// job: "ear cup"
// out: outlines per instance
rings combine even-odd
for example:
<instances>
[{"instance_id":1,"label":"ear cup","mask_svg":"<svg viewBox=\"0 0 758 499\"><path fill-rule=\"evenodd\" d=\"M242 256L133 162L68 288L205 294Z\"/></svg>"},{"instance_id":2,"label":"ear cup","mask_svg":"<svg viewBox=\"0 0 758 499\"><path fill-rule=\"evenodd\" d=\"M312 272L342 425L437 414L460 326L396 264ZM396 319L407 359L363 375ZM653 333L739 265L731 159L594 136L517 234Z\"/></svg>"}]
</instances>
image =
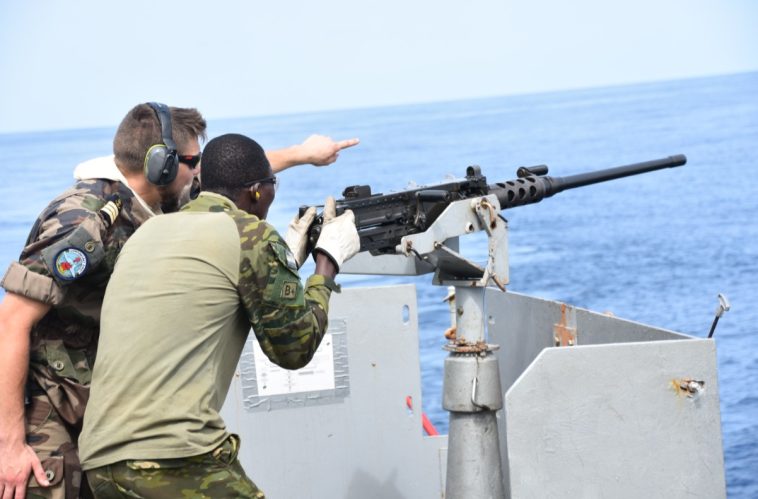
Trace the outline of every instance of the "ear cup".
<instances>
[{"instance_id":1,"label":"ear cup","mask_svg":"<svg viewBox=\"0 0 758 499\"><path fill-rule=\"evenodd\" d=\"M170 151L164 144L157 144L150 147L146 155L144 165L144 173L148 181L156 185L163 186L170 184L176 177L178 170L178 159L176 151Z\"/></svg>"},{"instance_id":2,"label":"ear cup","mask_svg":"<svg viewBox=\"0 0 758 499\"><path fill-rule=\"evenodd\" d=\"M144 172L148 181L159 186L164 186L169 184L176 178L178 170L178 157L177 148L172 136L172 127L170 111L168 107L164 104L153 102L149 102L148 104L154 111L160 123L163 144L156 144L151 146L146 153L144 164Z\"/></svg>"}]
</instances>

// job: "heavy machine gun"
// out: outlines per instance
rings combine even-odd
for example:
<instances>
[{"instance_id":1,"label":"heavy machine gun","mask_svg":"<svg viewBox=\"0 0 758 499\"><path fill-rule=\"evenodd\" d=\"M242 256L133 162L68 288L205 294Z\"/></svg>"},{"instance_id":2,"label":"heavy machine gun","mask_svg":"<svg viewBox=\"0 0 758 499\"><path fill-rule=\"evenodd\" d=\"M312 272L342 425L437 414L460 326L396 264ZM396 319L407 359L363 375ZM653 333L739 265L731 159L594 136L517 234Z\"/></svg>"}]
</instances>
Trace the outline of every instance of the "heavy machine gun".
<instances>
[{"instance_id":1,"label":"heavy machine gun","mask_svg":"<svg viewBox=\"0 0 758 499\"><path fill-rule=\"evenodd\" d=\"M478 166L468 166L465 179L388 194L372 194L369 185L347 187L337 205L337 213L353 210L362 250L340 267L340 274L418 275L434 273L433 284L447 286L452 322L444 349L451 353L445 360L442 407L450 413L445 482L445 498L506 497L497 414L505 405L498 357L522 362L524 351L540 343L537 337L550 338L549 331L541 330L519 345L524 346L498 356L499 345L488 343L494 331L502 338L517 338L532 330L532 323L552 321L554 346L575 346L579 336L565 304L549 308L535 301L519 321L508 323L512 311L503 311L509 278L508 259L508 223L500 214L500 210L536 203L561 191L685 164L685 155L675 156L565 177L550 177L546 165L518 169L517 179L489 184ZM482 264L462 254L458 237L484 231L487 237L486 263ZM311 246L317 241L323 219L318 218L310 228L309 237ZM542 379L542 386L560 382L557 378ZM487 302L496 304L491 310L486 308ZM550 318L546 319L537 313L538 309ZM729 306L725 301L718 314ZM534 440L545 440L541 433Z\"/></svg>"},{"instance_id":2,"label":"heavy machine gun","mask_svg":"<svg viewBox=\"0 0 758 499\"><path fill-rule=\"evenodd\" d=\"M344 198L337 201L337 215L349 209L353 211L360 239L361 251L368 251L373 255L392 254L404 252L398 246L404 236L425 232L452 202L490 195L496 195L501 210L536 203L561 191L686 164L686 156L680 155L564 177L547 176L548 166L519 167L516 179L490 185L478 166L468 166L464 180L417 188L389 194L372 194L369 185L358 185L347 187L343 192ZM310 248L314 247L320 233L322 220L320 215L311 227L309 234ZM308 207L304 206L300 208L301 215Z\"/></svg>"}]
</instances>

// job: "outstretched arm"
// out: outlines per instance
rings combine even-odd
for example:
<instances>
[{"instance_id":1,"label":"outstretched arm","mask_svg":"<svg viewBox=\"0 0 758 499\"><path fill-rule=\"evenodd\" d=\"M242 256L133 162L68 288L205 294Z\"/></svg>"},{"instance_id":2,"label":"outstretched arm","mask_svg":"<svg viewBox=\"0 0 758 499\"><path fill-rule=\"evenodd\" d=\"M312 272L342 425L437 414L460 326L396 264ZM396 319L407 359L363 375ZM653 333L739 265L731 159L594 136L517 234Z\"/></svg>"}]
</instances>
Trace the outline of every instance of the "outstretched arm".
<instances>
[{"instance_id":1,"label":"outstretched arm","mask_svg":"<svg viewBox=\"0 0 758 499\"><path fill-rule=\"evenodd\" d=\"M321 135L312 135L300 144L295 145L282 149L271 151L267 151L266 155L271 165L273 172L277 173L293 166L304 164L312 164L316 166L326 166L336 161L341 150L358 144L360 140L356 138L339 141L334 141L329 137Z\"/></svg>"},{"instance_id":2,"label":"outstretched arm","mask_svg":"<svg viewBox=\"0 0 758 499\"><path fill-rule=\"evenodd\" d=\"M51 306L8 291L0 306L0 341L3 345L0 349L0 491L4 491L5 497L23 498L30 473L33 472L37 481L44 486L48 484L44 471L38 457L26 441L24 415L24 391L29 363L31 327L44 316Z\"/></svg>"}]
</instances>

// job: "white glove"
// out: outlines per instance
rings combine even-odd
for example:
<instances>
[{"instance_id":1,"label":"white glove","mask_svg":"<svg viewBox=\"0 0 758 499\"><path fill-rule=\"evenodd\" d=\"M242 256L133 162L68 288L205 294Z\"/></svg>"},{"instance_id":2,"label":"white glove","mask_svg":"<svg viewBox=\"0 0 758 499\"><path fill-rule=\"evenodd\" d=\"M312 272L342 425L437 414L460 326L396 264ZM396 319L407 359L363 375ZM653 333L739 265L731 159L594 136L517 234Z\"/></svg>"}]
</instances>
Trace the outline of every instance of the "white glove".
<instances>
[{"instance_id":1,"label":"white glove","mask_svg":"<svg viewBox=\"0 0 758 499\"><path fill-rule=\"evenodd\" d=\"M355 225L354 216L352 210L347 210L337 218L336 213L336 204L334 198L330 196L325 202L323 214L323 222L320 235L314 250L323 252L334 262L338 269L346 261L356 254L360 248L360 239Z\"/></svg>"},{"instance_id":2,"label":"white glove","mask_svg":"<svg viewBox=\"0 0 758 499\"><path fill-rule=\"evenodd\" d=\"M309 207L302 217L296 215L290 223L285 238L285 242L292 252L296 261L298 269L300 268L307 257L308 230L316 215L316 207Z\"/></svg>"}]
</instances>

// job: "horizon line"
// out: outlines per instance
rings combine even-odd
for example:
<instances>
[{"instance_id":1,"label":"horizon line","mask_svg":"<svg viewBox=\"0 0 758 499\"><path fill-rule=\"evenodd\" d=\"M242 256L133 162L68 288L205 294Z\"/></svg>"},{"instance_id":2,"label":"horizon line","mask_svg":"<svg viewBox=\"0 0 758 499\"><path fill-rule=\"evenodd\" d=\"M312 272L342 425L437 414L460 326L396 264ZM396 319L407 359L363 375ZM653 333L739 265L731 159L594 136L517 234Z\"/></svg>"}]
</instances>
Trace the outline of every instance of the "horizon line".
<instances>
[{"instance_id":1,"label":"horizon line","mask_svg":"<svg viewBox=\"0 0 758 499\"><path fill-rule=\"evenodd\" d=\"M679 78L671 78L647 80L623 83L569 87L560 89L537 91L517 91L509 93L437 100L391 103L350 107L324 108L290 112L253 114L242 116L205 117L210 122L256 119L266 119L282 117L305 116L319 114L339 113L350 111L361 111L407 107L435 105L513 97L522 97L573 93L591 90L618 89L702 79L713 79L758 73L758 69L733 72L697 75ZM0 138L5 138L16 135L51 134L76 131L99 131L116 128L119 123L69 128L33 129L11 131L0 131Z\"/></svg>"}]
</instances>

